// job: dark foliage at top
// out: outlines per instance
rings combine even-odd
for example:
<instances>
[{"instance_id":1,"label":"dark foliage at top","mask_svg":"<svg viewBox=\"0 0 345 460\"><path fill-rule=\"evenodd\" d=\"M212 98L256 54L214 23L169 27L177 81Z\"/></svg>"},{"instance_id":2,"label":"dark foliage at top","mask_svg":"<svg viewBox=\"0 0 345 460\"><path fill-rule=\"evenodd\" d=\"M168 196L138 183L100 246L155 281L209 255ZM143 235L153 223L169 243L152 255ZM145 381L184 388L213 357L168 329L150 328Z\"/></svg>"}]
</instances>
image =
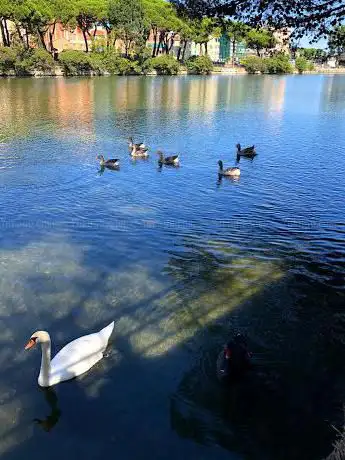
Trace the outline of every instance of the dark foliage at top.
<instances>
[{"instance_id":1,"label":"dark foliage at top","mask_svg":"<svg viewBox=\"0 0 345 460\"><path fill-rule=\"evenodd\" d=\"M341 0L230 0L171 0L176 4L179 9L183 9L192 17L199 17L205 15L209 16L222 17L229 16L247 23L251 25L263 25L281 28L286 27L294 27L296 36L299 36L307 32L313 33L318 37L326 34L333 28L341 23L345 18L345 2Z\"/></svg>"}]
</instances>

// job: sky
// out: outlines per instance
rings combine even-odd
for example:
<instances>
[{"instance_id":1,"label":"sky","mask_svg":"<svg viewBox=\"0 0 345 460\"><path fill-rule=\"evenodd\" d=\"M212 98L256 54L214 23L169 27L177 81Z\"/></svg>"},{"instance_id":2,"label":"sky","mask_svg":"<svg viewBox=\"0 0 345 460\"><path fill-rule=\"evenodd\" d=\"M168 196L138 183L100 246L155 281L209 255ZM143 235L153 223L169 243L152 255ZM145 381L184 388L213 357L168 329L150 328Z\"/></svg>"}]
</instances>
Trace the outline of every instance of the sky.
<instances>
[{"instance_id":1,"label":"sky","mask_svg":"<svg viewBox=\"0 0 345 460\"><path fill-rule=\"evenodd\" d=\"M299 45L300 47L307 48L320 48L324 49L327 48L327 40L323 38L318 41L319 42L314 43L310 43L311 38L309 37L304 37L300 40Z\"/></svg>"}]
</instances>

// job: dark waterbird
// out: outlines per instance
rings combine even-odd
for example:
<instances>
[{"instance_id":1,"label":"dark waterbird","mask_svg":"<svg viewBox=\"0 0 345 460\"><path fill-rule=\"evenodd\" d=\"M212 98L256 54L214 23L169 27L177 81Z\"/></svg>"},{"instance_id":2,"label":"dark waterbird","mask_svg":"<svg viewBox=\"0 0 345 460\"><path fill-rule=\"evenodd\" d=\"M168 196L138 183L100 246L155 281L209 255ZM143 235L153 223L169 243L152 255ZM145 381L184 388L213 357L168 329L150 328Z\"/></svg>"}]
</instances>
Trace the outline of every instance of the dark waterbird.
<instances>
[{"instance_id":1,"label":"dark waterbird","mask_svg":"<svg viewBox=\"0 0 345 460\"><path fill-rule=\"evenodd\" d=\"M146 158L149 156L147 148L137 147L133 144L130 154L132 157L133 158Z\"/></svg>"},{"instance_id":2,"label":"dark waterbird","mask_svg":"<svg viewBox=\"0 0 345 460\"><path fill-rule=\"evenodd\" d=\"M220 159L218 162L219 168L218 172L219 176L239 177L240 175L240 168L238 167L229 167L225 169L223 167L223 163Z\"/></svg>"},{"instance_id":3,"label":"dark waterbird","mask_svg":"<svg viewBox=\"0 0 345 460\"><path fill-rule=\"evenodd\" d=\"M225 345L223 350L220 353L217 360L217 375L220 381L229 382L244 375L246 371L250 368L251 360L251 354L248 350L247 342L245 338L242 334L236 334L234 338Z\"/></svg>"},{"instance_id":4,"label":"dark waterbird","mask_svg":"<svg viewBox=\"0 0 345 460\"><path fill-rule=\"evenodd\" d=\"M142 143L135 143L134 144L132 136L128 138L128 144L130 152L131 150L132 152L133 148L140 150L148 150L148 148L145 144L141 142Z\"/></svg>"},{"instance_id":5,"label":"dark waterbird","mask_svg":"<svg viewBox=\"0 0 345 460\"><path fill-rule=\"evenodd\" d=\"M111 159L105 160L104 156L102 155L97 155L96 159L99 160L100 166L112 169L116 169L119 168L119 159Z\"/></svg>"},{"instance_id":6,"label":"dark waterbird","mask_svg":"<svg viewBox=\"0 0 345 460\"><path fill-rule=\"evenodd\" d=\"M254 144L253 146L246 147L242 149L240 144L239 143L236 145L237 151L237 155L238 157L242 156L247 157L253 157L257 155L256 150L255 152L255 148Z\"/></svg>"},{"instance_id":7,"label":"dark waterbird","mask_svg":"<svg viewBox=\"0 0 345 460\"><path fill-rule=\"evenodd\" d=\"M157 151L157 153L159 156L159 157L158 161L159 165L163 165L178 166L179 164L179 155L176 155L165 157L162 151Z\"/></svg>"}]
</instances>

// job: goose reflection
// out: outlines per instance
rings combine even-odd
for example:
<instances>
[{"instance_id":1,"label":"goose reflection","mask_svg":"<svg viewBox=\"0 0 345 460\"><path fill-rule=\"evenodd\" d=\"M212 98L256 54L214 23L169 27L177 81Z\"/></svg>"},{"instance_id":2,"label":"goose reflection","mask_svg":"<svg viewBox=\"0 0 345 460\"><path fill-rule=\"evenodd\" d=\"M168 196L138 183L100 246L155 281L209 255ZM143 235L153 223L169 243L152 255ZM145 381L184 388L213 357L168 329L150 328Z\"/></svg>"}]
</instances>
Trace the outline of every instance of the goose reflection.
<instances>
[{"instance_id":1,"label":"goose reflection","mask_svg":"<svg viewBox=\"0 0 345 460\"><path fill-rule=\"evenodd\" d=\"M245 159L243 160L253 162L255 157L256 157L256 155L248 156L244 156L237 154L236 157L236 164L239 164L241 159Z\"/></svg>"},{"instance_id":2,"label":"goose reflection","mask_svg":"<svg viewBox=\"0 0 345 460\"><path fill-rule=\"evenodd\" d=\"M48 404L51 409L51 413L44 419L40 419L36 418L33 421L42 427L43 431L50 432L57 423L61 415L61 411L58 407L58 399L56 394L52 387L47 388L40 388L40 391L42 391L46 400Z\"/></svg>"},{"instance_id":3,"label":"goose reflection","mask_svg":"<svg viewBox=\"0 0 345 460\"><path fill-rule=\"evenodd\" d=\"M222 184L224 179L225 182L230 182L235 183L240 181L240 177L238 176L224 176L220 174L218 174L218 179L216 184L218 189Z\"/></svg>"},{"instance_id":4,"label":"goose reflection","mask_svg":"<svg viewBox=\"0 0 345 460\"><path fill-rule=\"evenodd\" d=\"M149 156L136 157L130 156L131 163L134 164L142 162L149 162Z\"/></svg>"},{"instance_id":5,"label":"goose reflection","mask_svg":"<svg viewBox=\"0 0 345 460\"><path fill-rule=\"evenodd\" d=\"M100 166L100 168L97 172L97 174L101 176L102 175L103 175L106 169L112 171L119 171L119 166L106 166L102 165L104 166Z\"/></svg>"},{"instance_id":6,"label":"goose reflection","mask_svg":"<svg viewBox=\"0 0 345 460\"><path fill-rule=\"evenodd\" d=\"M168 169L174 169L178 170L180 169L180 165L179 164L173 165L164 165L160 163L158 163L157 170L157 172L163 172L163 170L167 168Z\"/></svg>"}]
</instances>

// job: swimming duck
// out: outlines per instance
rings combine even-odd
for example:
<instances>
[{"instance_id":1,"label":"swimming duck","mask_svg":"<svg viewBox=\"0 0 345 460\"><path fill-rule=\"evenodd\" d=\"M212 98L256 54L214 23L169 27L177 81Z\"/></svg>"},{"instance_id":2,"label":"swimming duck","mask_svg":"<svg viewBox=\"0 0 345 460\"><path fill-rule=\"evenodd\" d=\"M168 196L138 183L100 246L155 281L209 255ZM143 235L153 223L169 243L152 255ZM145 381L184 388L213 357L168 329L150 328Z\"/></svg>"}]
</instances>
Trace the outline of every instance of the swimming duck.
<instances>
[{"instance_id":1,"label":"swimming duck","mask_svg":"<svg viewBox=\"0 0 345 460\"><path fill-rule=\"evenodd\" d=\"M146 158L149 156L147 148L140 148L135 146L137 145L133 144L132 149L130 155L133 157L137 157Z\"/></svg>"},{"instance_id":2,"label":"swimming duck","mask_svg":"<svg viewBox=\"0 0 345 460\"><path fill-rule=\"evenodd\" d=\"M175 155L167 157L164 157L164 156L163 152L159 151L157 151L158 156L159 154L159 159L158 161L159 165L165 165L178 166L179 164L179 155Z\"/></svg>"},{"instance_id":3,"label":"swimming duck","mask_svg":"<svg viewBox=\"0 0 345 460\"><path fill-rule=\"evenodd\" d=\"M56 354L51 361L51 340L47 331L38 331L34 332L25 347L26 350L33 348L37 343L41 344L42 357L38 383L42 387L49 387L56 384L76 377L86 372L100 360L103 358L103 354L106 348L114 327L114 321L98 332L80 337L69 343Z\"/></svg>"},{"instance_id":4,"label":"swimming duck","mask_svg":"<svg viewBox=\"0 0 345 460\"><path fill-rule=\"evenodd\" d=\"M222 381L228 381L241 376L250 368L251 362L251 353L249 352L246 340L242 334L236 334L234 338L228 342L220 353L217 360L217 376Z\"/></svg>"},{"instance_id":5,"label":"swimming duck","mask_svg":"<svg viewBox=\"0 0 345 460\"><path fill-rule=\"evenodd\" d=\"M223 168L223 163L220 159L218 162L219 167L218 174L222 176L239 177L240 175L240 168L238 167L231 167L224 169Z\"/></svg>"},{"instance_id":6,"label":"swimming duck","mask_svg":"<svg viewBox=\"0 0 345 460\"><path fill-rule=\"evenodd\" d=\"M246 156L251 157L257 155L256 151L255 150L255 146L250 146L243 149L241 149L241 145L239 143L236 145L237 151L237 156Z\"/></svg>"},{"instance_id":7,"label":"swimming duck","mask_svg":"<svg viewBox=\"0 0 345 460\"><path fill-rule=\"evenodd\" d=\"M138 144L133 143L133 139L134 138L130 137L128 139L128 145L130 150L132 150L134 146L137 149L144 149L148 150L147 146L143 143L136 143Z\"/></svg>"},{"instance_id":8,"label":"swimming duck","mask_svg":"<svg viewBox=\"0 0 345 460\"><path fill-rule=\"evenodd\" d=\"M103 167L111 168L115 168L119 167L119 159L111 159L105 160L103 155L97 155L96 159L100 161L100 166Z\"/></svg>"}]
</instances>

